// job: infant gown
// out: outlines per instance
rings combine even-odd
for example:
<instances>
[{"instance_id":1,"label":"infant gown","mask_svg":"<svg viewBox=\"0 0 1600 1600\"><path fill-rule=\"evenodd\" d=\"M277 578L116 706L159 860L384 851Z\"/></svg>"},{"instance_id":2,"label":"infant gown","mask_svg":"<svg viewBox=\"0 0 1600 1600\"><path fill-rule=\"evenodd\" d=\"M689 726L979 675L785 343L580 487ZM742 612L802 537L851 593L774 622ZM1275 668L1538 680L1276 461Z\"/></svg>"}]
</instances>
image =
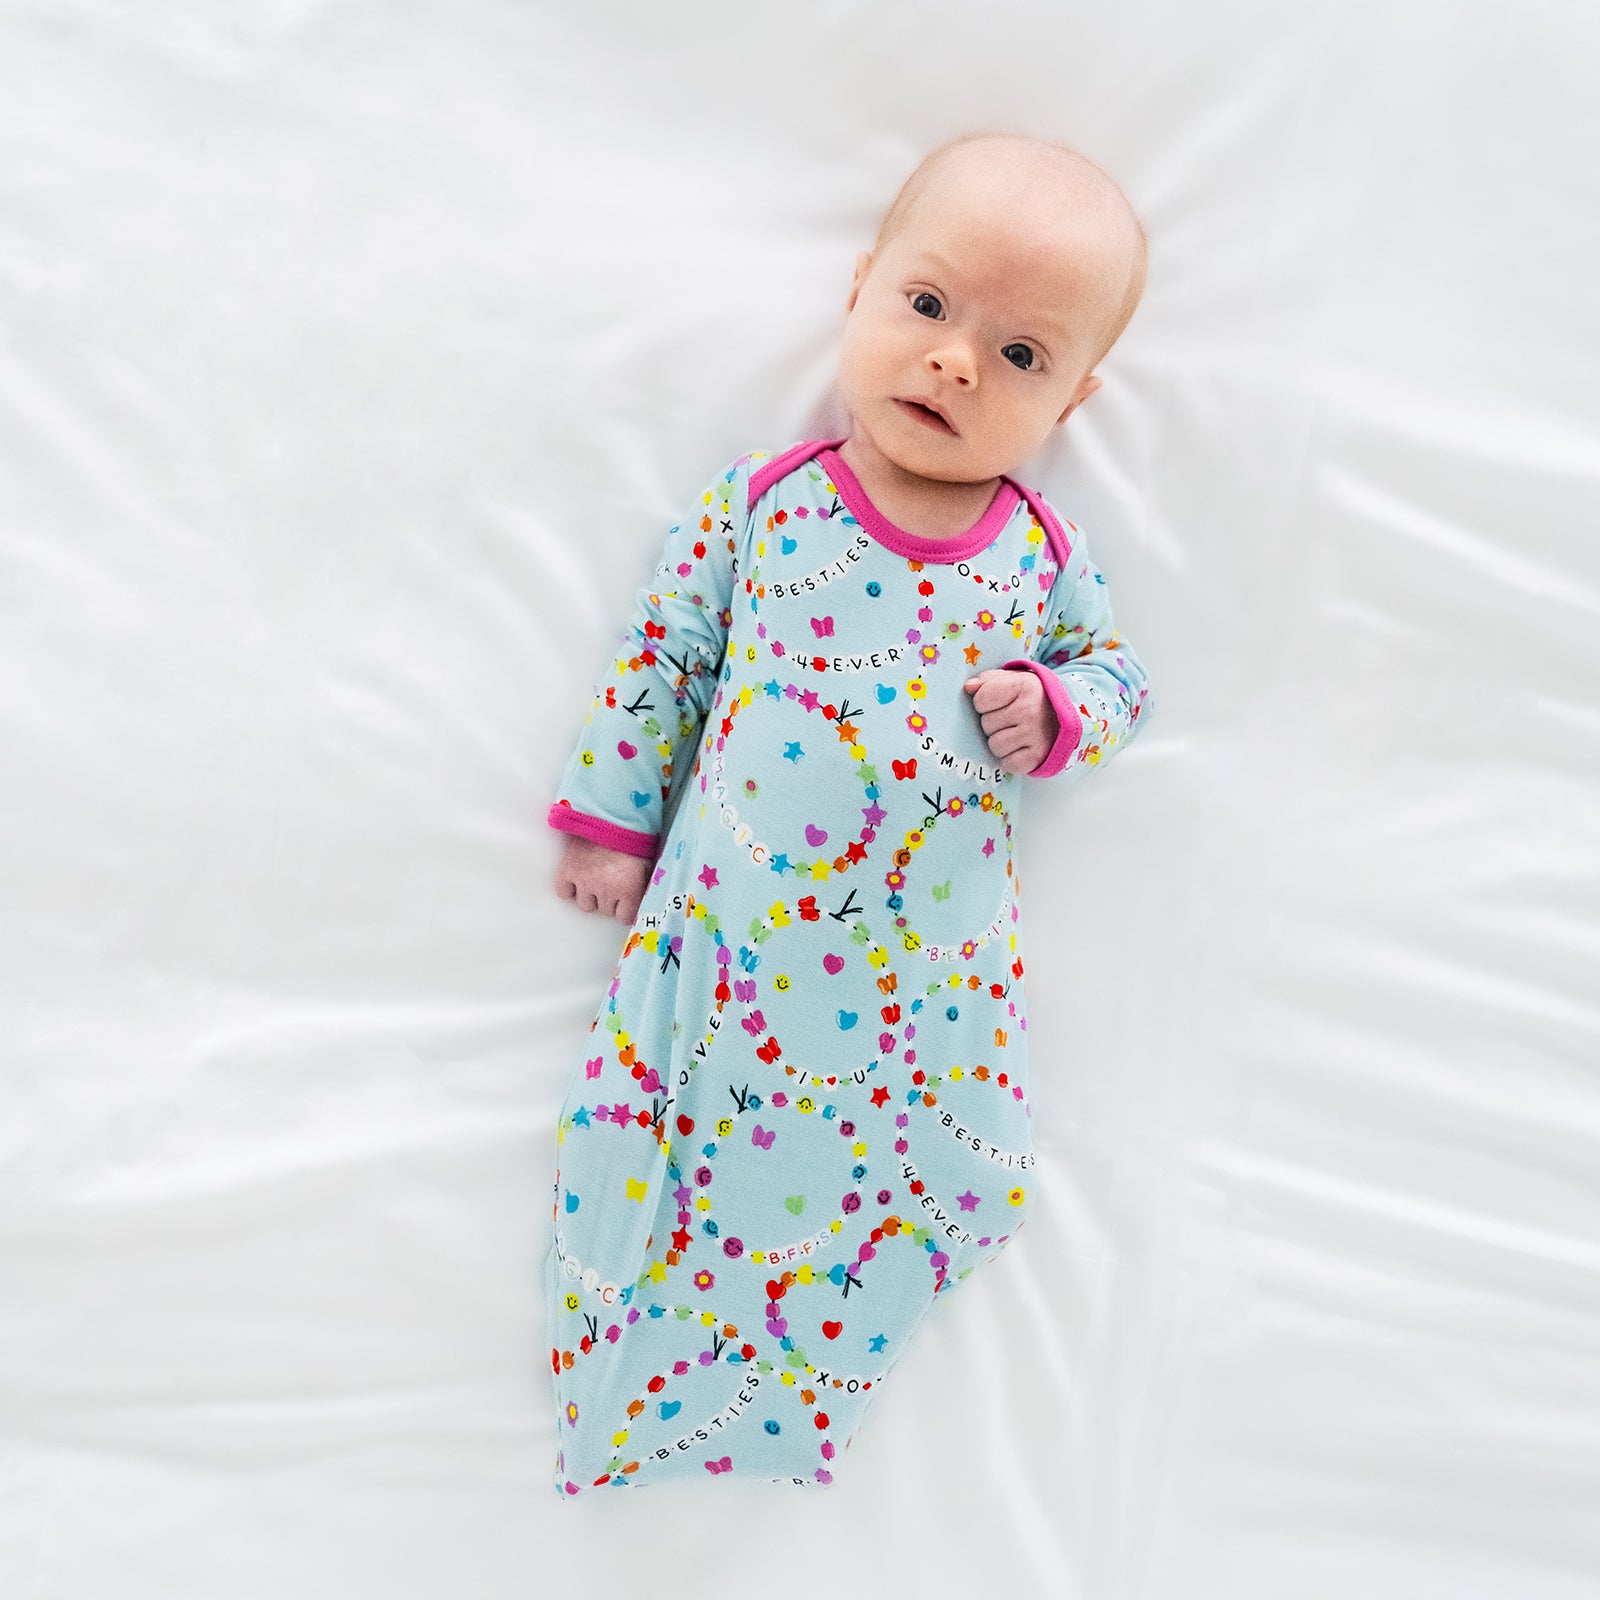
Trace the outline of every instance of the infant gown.
<instances>
[{"instance_id":1,"label":"infant gown","mask_svg":"<svg viewBox=\"0 0 1600 1600\"><path fill-rule=\"evenodd\" d=\"M548 812L550 826L650 860L654 867L558 1117L552 1236L544 1267L558 1432L555 1484L561 1494L713 1474L825 1487L884 1379L926 1314L1023 1227L1033 1172L1014 808L1024 781L991 756L965 680L994 667L1037 673L1057 714L1060 734L1028 779L1077 777L1128 742L1148 701L1146 670L1114 629L1105 585L1078 530L1009 476L971 529L947 539L900 530L873 506L833 439L743 456L720 472L675 528L597 694Z\"/></svg>"}]
</instances>

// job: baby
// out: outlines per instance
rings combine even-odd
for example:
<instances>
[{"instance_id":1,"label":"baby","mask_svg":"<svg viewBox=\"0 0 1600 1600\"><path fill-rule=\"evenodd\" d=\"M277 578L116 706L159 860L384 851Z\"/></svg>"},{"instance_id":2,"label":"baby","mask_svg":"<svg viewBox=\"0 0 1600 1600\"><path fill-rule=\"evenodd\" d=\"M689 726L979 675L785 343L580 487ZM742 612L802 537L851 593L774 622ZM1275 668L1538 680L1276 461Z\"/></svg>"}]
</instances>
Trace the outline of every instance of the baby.
<instances>
[{"instance_id":1,"label":"baby","mask_svg":"<svg viewBox=\"0 0 1600 1600\"><path fill-rule=\"evenodd\" d=\"M1149 707L1145 668L1113 627L1107 592L1081 532L1011 474L1101 385L1094 370L1128 323L1145 283L1145 233L1116 183L1076 152L1022 136L978 134L942 145L910 176L854 270L839 363L849 434L741 457L718 471L668 540L547 812L564 836L556 892L630 929L561 1112L547 1285L559 1435L555 1482L562 1494L711 1473L824 1486L921 1317L1023 1226L1032 1165L1020 900L1012 818L1017 777L1079 776L1126 744Z\"/></svg>"}]
</instances>

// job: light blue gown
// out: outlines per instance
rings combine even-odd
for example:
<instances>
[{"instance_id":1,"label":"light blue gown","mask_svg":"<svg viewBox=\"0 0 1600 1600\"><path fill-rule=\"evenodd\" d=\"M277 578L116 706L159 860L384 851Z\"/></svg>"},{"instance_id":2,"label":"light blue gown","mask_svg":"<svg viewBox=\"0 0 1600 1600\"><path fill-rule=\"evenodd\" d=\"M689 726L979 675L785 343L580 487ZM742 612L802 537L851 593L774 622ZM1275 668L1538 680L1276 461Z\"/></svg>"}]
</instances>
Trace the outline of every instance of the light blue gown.
<instances>
[{"instance_id":1,"label":"light blue gown","mask_svg":"<svg viewBox=\"0 0 1600 1600\"><path fill-rule=\"evenodd\" d=\"M1074 780L1121 749L1150 712L1147 672L1113 625L1107 589L1080 532L1011 478L965 535L934 539L896 528L873 507L831 440L746 455L719 472L667 541L560 780L549 824L654 861L654 869L561 1110L546 1291L559 1435L555 1482L561 1493L724 1475L828 1486L867 1408L926 1313L1016 1235L1028 1216L1034 1169L1014 811L1028 780ZM992 667L1037 673L1057 711L1060 733L1043 763L1021 779L991 756L965 680Z\"/></svg>"}]
</instances>

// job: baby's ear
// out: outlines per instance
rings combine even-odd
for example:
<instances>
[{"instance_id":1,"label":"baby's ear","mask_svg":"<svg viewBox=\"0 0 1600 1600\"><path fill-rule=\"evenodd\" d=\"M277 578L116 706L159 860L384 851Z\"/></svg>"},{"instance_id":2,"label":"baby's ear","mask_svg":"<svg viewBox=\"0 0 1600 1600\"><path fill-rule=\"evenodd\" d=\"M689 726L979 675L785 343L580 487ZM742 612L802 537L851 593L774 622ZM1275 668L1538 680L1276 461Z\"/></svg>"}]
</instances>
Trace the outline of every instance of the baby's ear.
<instances>
[{"instance_id":1,"label":"baby's ear","mask_svg":"<svg viewBox=\"0 0 1600 1600\"><path fill-rule=\"evenodd\" d=\"M868 251L862 251L857 256L852 284L847 302L847 312L852 311L857 300L861 288L871 268L872 254Z\"/></svg>"},{"instance_id":2,"label":"baby's ear","mask_svg":"<svg viewBox=\"0 0 1600 1600\"><path fill-rule=\"evenodd\" d=\"M1096 374L1083 378L1070 402L1057 420L1058 426L1066 421L1073 411L1102 386L1102 381Z\"/></svg>"}]
</instances>

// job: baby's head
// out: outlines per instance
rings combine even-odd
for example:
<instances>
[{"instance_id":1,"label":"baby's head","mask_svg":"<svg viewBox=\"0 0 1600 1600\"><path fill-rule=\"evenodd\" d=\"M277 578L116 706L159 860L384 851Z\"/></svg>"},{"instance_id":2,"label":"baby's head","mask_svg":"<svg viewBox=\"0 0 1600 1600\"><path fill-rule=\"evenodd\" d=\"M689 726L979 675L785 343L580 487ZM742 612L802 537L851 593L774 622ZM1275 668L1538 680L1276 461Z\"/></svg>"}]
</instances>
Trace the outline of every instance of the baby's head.
<instances>
[{"instance_id":1,"label":"baby's head","mask_svg":"<svg viewBox=\"0 0 1600 1600\"><path fill-rule=\"evenodd\" d=\"M1121 189L1093 163L1069 149L1023 136L980 133L951 141L932 152L909 178L884 219L875 247L858 256L841 352L840 385L855 432L903 470L930 479L973 484L1015 470L1101 383L1094 369L1124 329L1142 293L1145 275L1145 233ZM942 419L914 402L937 406Z\"/></svg>"}]
</instances>

